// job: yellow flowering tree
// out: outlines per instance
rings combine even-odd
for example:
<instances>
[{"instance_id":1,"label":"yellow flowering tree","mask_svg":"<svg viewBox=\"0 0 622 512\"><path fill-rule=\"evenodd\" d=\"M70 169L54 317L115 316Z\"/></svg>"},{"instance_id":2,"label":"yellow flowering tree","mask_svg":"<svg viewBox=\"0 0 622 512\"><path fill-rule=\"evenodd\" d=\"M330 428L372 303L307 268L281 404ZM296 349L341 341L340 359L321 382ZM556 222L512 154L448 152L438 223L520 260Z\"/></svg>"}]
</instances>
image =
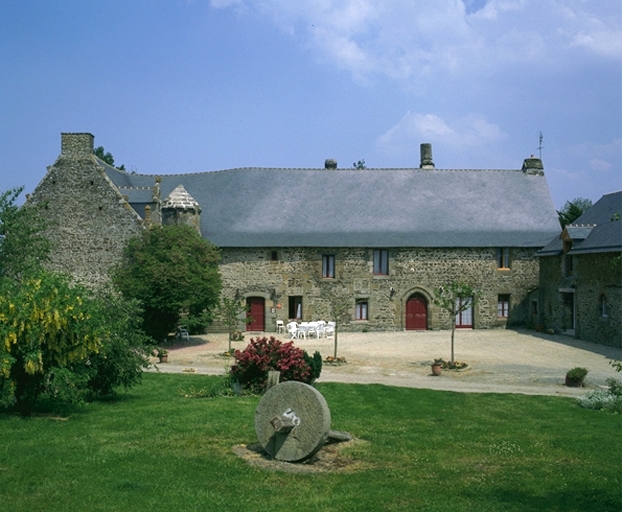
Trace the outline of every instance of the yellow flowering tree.
<instances>
[{"instance_id":1,"label":"yellow flowering tree","mask_svg":"<svg viewBox=\"0 0 622 512\"><path fill-rule=\"evenodd\" d=\"M20 282L6 279L0 283L0 400L4 406L15 405L22 414L29 414L40 395L46 393L50 398L71 401L83 400L89 392L105 391L93 389L93 381L99 374L101 354L109 353L109 346L119 339L119 330L123 328L117 321L106 321L110 305L105 301L94 297L92 292L82 287L72 285L65 276L44 272L40 272ZM139 355L134 364L146 360L144 353Z\"/></svg>"}]
</instances>

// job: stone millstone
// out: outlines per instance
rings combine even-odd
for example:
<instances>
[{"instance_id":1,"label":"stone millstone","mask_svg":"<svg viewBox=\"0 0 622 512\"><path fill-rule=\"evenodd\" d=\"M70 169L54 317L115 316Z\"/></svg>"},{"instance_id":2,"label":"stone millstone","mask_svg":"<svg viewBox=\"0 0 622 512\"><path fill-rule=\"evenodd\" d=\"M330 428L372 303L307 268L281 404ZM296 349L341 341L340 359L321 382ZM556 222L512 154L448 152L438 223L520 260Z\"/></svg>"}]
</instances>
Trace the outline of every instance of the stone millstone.
<instances>
[{"instance_id":1,"label":"stone millstone","mask_svg":"<svg viewBox=\"0 0 622 512\"><path fill-rule=\"evenodd\" d=\"M330 411L324 397L314 388L301 382L293 381L286 381L270 388L261 399L258 405L255 416L255 429L259 442L267 453L275 459L288 462L300 461L313 455L325 444L330 428ZM283 417L287 420L289 415L295 415L295 426L288 431L282 432L276 432L277 424L283 423L277 420Z\"/></svg>"}]
</instances>

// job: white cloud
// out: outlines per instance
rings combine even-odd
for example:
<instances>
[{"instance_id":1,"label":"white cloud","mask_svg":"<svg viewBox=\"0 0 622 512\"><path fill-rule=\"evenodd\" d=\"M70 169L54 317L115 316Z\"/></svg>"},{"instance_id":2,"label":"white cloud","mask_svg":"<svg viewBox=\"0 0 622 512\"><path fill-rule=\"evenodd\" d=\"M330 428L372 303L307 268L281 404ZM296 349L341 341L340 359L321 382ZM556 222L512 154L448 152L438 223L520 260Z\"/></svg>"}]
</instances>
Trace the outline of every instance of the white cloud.
<instances>
[{"instance_id":1,"label":"white cloud","mask_svg":"<svg viewBox=\"0 0 622 512\"><path fill-rule=\"evenodd\" d=\"M263 16L313 50L317 56L352 72L355 76L382 74L395 78L411 79L480 73L519 63L545 67L566 62L570 66L576 57L571 53L585 52L593 56L622 57L622 24L618 2L588 2L581 0L438 0L433 2L410 0L292 0L210 0L213 7L245 7Z\"/></svg>"},{"instance_id":2,"label":"white cloud","mask_svg":"<svg viewBox=\"0 0 622 512\"><path fill-rule=\"evenodd\" d=\"M595 170L602 171L608 171L612 169L613 165L609 162L605 160L597 158L590 160L590 167Z\"/></svg>"},{"instance_id":3,"label":"white cloud","mask_svg":"<svg viewBox=\"0 0 622 512\"><path fill-rule=\"evenodd\" d=\"M385 153L394 154L409 152L421 142L433 142L441 140L446 147L456 149L481 146L493 142L505 139L507 135L496 125L489 122L482 114L474 114L448 121L434 114L425 114L414 112L408 112L400 121L377 139L376 144L379 149Z\"/></svg>"}]
</instances>

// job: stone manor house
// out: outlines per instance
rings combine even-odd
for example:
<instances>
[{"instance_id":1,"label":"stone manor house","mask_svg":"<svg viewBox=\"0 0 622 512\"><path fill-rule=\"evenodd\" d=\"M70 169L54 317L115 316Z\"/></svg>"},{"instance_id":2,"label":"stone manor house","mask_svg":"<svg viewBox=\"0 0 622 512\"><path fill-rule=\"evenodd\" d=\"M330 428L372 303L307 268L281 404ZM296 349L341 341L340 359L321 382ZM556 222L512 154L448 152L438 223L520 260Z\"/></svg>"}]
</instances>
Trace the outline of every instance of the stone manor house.
<instances>
[{"instance_id":1,"label":"stone manor house","mask_svg":"<svg viewBox=\"0 0 622 512\"><path fill-rule=\"evenodd\" d=\"M500 170L435 169L430 144L421 144L421 162L417 167L398 169L342 169L329 159L321 169L244 168L188 174L149 175L129 173L110 166L93 156L94 137L87 133L64 133L61 137L61 154L27 201L46 205L45 213L54 226L48 234L54 245L51 267L73 274L77 279L94 285L106 280L110 268L119 261L127 240L152 224L188 223L222 250L223 295L244 300L250 307L253 321L246 329L254 331L275 331L276 319L331 320L331 297L340 297L349 304L348 322L341 327L350 330L447 329L451 320L433 302L435 289L454 280L464 281L480 290L483 296L457 319L459 328L495 328L535 320L538 307L538 259L535 254L561 231L540 159L527 158L520 169Z\"/></svg>"},{"instance_id":2,"label":"stone manor house","mask_svg":"<svg viewBox=\"0 0 622 512\"><path fill-rule=\"evenodd\" d=\"M571 224L565 227L563 232L537 253L540 258L540 322L547 327L583 340L622 348L622 218L622 190L605 195Z\"/></svg>"}]
</instances>

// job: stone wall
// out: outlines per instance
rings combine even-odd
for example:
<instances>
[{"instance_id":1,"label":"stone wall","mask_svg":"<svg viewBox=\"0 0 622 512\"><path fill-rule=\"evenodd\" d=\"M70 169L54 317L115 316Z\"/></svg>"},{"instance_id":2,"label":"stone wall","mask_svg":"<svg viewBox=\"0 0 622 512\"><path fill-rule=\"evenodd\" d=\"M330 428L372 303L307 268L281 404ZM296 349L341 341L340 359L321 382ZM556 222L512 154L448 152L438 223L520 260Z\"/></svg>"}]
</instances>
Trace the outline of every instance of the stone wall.
<instances>
[{"instance_id":1,"label":"stone wall","mask_svg":"<svg viewBox=\"0 0 622 512\"><path fill-rule=\"evenodd\" d=\"M53 165L49 167L46 175L27 201L44 206L44 216L50 223L48 235L52 245L51 261L49 265L52 269L73 275L79 282L93 286L107 281L109 271L120 259L127 240L140 232L143 228L142 220L108 179L93 155L93 137L89 134L62 134L62 153Z\"/></svg>"},{"instance_id":2,"label":"stone wall","mask_svg":"<svg viewBox=\"0 0 622 512\"><path fill-rule=\"evenodd\" d=\"M596 343L622 347L622 277L620 273L620 265L616 265L613 261L614 253L600 253L598 254L588 254L576 256L577 291L576 298L577 334L580 339ZM604 298L606 304L604 312L601 302Z\"/></svg>"},{"instance_id":3,"label":"stone wall","mask_svg":"<svg viewBox=\"0 0 622 512\"><path fill-rule=\"evenodd\" d=\"M572 276L564 275L564 256L543 257L540 265L541 279L541 322L545 328L572 334L585 341L613 346L622 347L622 277L619 263L614 262L614 257L619 257L621 253L597 253L572 256L574 260ZM573 296L574 311L570 310L571 306L563 297L569 294ZM574 313L574 333L570 323ZM603 312L603 299L606 306Z\"/></svg>"},{"instance_id":4,"label":"stone wall","mask_svg":"<svg viewBox=\"0 0 622 512\"><path fill-rule=\"evenodd\" d=\"M538 263L533 249L511 249L511 269L497 269L496 248L468 249L446 249L402 248L389 250L389 276L373 276L373 250L362 248L266 248L246 249L224 248L221 269L224 295L234 298L262 297L266 300L265 330L273 328L277 319L288 320L289 296L303 296L303 320L332 319L329 298L330 294L348 298L351 306L349 317L353 320L356 299L365 299L368 303L368 321L352 321L344 327L348 330L403 330L405 326L405 309L408 298L415 293L422 295L428 302L428 329L442 329L450 327L449 315L433 304L434 291L438 286L457 280L469 282L482 292L481 300L474 307L474 328L492 328L523 323L529 315L528 295L538 286ZM322 255L335 255L335 279L322 278ZM510 294L510 314L508 319L497 318L498 294Z\"/></svg>"}]
</instances>

